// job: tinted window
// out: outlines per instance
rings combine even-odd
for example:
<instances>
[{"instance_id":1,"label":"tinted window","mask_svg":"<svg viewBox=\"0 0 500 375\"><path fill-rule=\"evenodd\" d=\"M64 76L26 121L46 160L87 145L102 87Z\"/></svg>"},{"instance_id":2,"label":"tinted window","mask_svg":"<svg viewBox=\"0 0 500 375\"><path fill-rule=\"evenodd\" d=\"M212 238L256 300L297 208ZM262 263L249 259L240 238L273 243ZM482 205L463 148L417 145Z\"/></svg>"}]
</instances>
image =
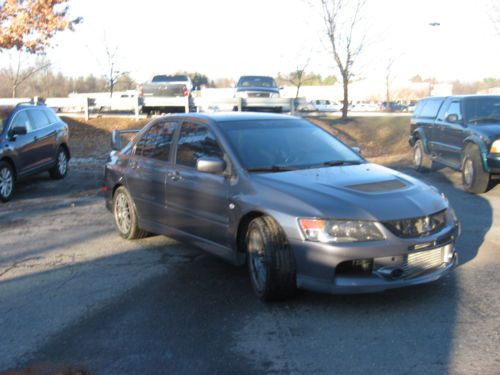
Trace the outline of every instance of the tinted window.
<instances>
[{"instance_id":1,"label":"tinted window","mask_svg":"<svg viewBox=\"0 0 500 375\"><path fill-rule=\"evenodd\" d=\"M4 129L5 125L10 113L10 110L2 110L0 107L0 133L2 133Z\"/></svg>"},{"instance_id":2,"label":"tinted window","mask_svg":"<svg viewBox=\"0 0 500 375\"><path fill-rule=\"evenodd\" d=\"M243 166L247 168L255 168L275 166L286 167L313 167L321 166L325 163L347 161L358 163L364 162L359 156L334 137L320 128L304 120L253 120L222 123L219 127L224 133Z\"/></svg>"},{"instance_id":3,"label":"tinted window","mask_svg":"<svg viewBox=\"0 0 500 375\"><path fill-rule=\"evenodd\" d=\"M418 117L422 111L425 105L426 101L421 101L417 103L414 111L412 116L414 117Z\"/></svg>"},{"instance_id":4,"label":"tinted window","mask_svg":"<svg viewBox=\"0 0 500 375\"><path fill-rule=\"evenodd\" d=\"M500 120L500 96L490 96L492 97L487 97L467 98L465 101L465 114L468 121L477 121L478 123L482 121L496 121Z\"/></svg>"},{"instance_id":5,"label":"tinted window","mask_svg":"<svg viewBox=\"0 0 500 375\"><path fill-rule=\"evenodd\" d=\"M192 167L196 167L197 159L204 157L223 157L223 153L217 143L215 136L203 125L191 123L183 123L178 141L176 162L179 164Z\"/></svg>"},{"instance_id":6,"label":"tinted window","mask_svg":"<svg viewBox=\"0 0 500 375\"><path fill-rule=\"evenodd\" d=\"M165 161L168 161L170 152L173 135L175 131L176 123L172 122L165 122L161 123L158 123L152 126L137 143L135 151L136 155L152 158Z\"/></svg>"},{"instance_id":7,"label":"tinted window","mask_svg":"<svg viewBox=\"0 0 500 375\"><path fill-rule=\"evenodd\" d=\"M45 127L49 125L50 124L49 120L47 116L44 112L45 111L41 110L36 109L38 110L31 110L29 111L32 118L33 124L34 129L40 129Z\"/></svg>"},{"instance_id":8,"label":"tinted window","mask_svg":"<svg viewBox=\"0 0 500 375\"><path fill-rule=\"evenodd\" d=\"M180 82L178 81L188 81L188 77L183 75L175 76L158 75L153 77L152 82L157 83Z\"/></svg>"},{"instance_id":9,"label":"tinted window","mask_svg":"<svg viewBox=\"0 0 500 375\"><path fill-rule=\"evenodd\" d=\"M432 118L436 117L440 107L443 100L441 99L427 99L425 105L419 115L419 116L424 117L432 117Z\"/></svg>"},{"instance_id":10,"label":"tinted window","mask_svg":"<svg viewBox=\"0 0 500 375\"><path fill-rule=\"evenodd\" d=\"M12 129L15 127L26 127L27 131L29 132L34 130L33 125L32 127L31 121L26 110L22 110L16 114L11 124L10 129Z\"/></svg>"}]
</instances>

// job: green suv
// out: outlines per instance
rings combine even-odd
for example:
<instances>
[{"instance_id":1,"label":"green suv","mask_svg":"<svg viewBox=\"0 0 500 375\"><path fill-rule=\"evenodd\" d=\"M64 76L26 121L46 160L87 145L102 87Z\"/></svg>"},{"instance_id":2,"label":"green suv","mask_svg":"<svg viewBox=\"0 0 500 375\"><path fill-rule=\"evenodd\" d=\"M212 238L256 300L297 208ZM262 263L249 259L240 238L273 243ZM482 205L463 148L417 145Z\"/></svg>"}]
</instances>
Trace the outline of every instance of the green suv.
<instances>
[{"instance_id":1,"label":"green suv","mask_svg":"<svg viewBox=\"0 0 500 375\"><path fill-rule=\"evenodd\" d=\"M429 97L420 101L417 105L411 119L411 129L409 142L413 149L413 158L416 169L420 171L431 171L436 162L461 171L463 183L465 190L478 194L486 192L492 185L492 180L500 179L500 95L470 95L468 96Z\"/></svg>"}]
</instances>

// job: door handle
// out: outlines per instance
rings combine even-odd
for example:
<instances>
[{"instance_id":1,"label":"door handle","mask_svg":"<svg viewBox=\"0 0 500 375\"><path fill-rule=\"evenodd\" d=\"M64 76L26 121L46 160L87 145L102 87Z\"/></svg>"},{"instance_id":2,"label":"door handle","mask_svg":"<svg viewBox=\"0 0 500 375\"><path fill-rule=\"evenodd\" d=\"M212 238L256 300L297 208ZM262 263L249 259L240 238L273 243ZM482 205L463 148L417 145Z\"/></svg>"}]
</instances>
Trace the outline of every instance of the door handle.
<instances>
[{"instance_id":1,"label":"door handle","mask_svg":"<svg viewBox=\"0 0 500 375\"><path fill-rule=\"evenodd\" d=\"M178 171L174 171L176 172L170 172L166 175L173 181L178 181L182 179L182 177Z\"/></svg>"}]
</instances>

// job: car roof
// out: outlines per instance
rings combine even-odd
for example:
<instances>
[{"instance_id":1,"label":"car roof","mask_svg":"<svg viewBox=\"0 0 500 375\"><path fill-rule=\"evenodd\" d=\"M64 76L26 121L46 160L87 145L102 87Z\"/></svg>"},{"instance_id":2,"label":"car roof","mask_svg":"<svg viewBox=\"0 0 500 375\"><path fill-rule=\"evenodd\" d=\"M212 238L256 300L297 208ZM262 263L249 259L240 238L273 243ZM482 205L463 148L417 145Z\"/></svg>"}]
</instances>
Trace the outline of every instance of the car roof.
<instances>
[{"instance_id":1,"label":"car roof","mask_svg":"<svg viewBox=\"0 0 500 375\"><path fill-rule=\"evenodd\" d=\"M235 121L267 120L282 120L299 119L298 117L287 115L270 113L248 112L219 112L210 114L204 113L193 113L181 114L169 115L165 116L179 119L197 119L205 121L211 121L219 123Z\"/></svg>"}]
</instances>

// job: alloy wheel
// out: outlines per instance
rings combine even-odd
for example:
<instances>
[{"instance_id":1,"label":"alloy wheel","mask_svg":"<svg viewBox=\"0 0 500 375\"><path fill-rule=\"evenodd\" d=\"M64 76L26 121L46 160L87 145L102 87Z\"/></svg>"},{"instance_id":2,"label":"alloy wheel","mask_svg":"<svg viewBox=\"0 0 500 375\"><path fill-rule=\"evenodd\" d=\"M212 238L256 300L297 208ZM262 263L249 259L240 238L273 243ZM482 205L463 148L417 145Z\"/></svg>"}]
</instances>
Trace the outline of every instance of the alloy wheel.
<instances>
[{"instance_id":1,"label":"alloy wheel","mask_svg":"<svg viewBox=\"0 0 500 375\"><path fill-rule=\"evenodd\" d=\"M10 196L12 192L13 188L13 178L12 173L10 169L6 167L5 167L0 170L0 193L2 197L6 198Z\"/></svg>"},{"instance_id":2,"label":"alloy wheel","mask_svg":"<svg viewBox=\"0 0 500 375\"><path fill-rule=\"evenodd\" d=\"M57 167L59 172L61 176L64 176L67 170L67 157L65 152L64 151L60 151L58 157L58 163Z\"/></svg>"},{"instance_id":3,"label":"alloy wheel","mask_svg":"<svg viewBox=\"0 0 500 375\"><path fill-rule=\"evenodd\" d=\"M250 257L249 261L251 262L251 276L255 284L259 290L263 290L266 284L267 272L265 256L264 242L261 235L257 229L253 229L249 234L247 247Z\"/></svg>"},{"instance_id":4,"label":"alloy wheel","mask_svg":"<svg viewBox=\"0 0 500 375\"><path fill-rule=\"evenodd\" d=\"M467 158L464 163L464 171L463 169L464 182L466 186L470 186L473 184L474 176L474 167L473 162L471 158Z\"/></svg>"},{"instance_id":5,"label":"alloy wheel","mask_svg":"<svg viewBox=\"0 0 500 375\"><path fill-rule=\"evenodd\" d=\"M117 226L120 231L125 234L130 232L131 228L131 221L132 223L131 217L130 206L129 202L127 198L124 193L120 193L116 198L115 203L115 218Z\"/></svg>"}]
</instances>

